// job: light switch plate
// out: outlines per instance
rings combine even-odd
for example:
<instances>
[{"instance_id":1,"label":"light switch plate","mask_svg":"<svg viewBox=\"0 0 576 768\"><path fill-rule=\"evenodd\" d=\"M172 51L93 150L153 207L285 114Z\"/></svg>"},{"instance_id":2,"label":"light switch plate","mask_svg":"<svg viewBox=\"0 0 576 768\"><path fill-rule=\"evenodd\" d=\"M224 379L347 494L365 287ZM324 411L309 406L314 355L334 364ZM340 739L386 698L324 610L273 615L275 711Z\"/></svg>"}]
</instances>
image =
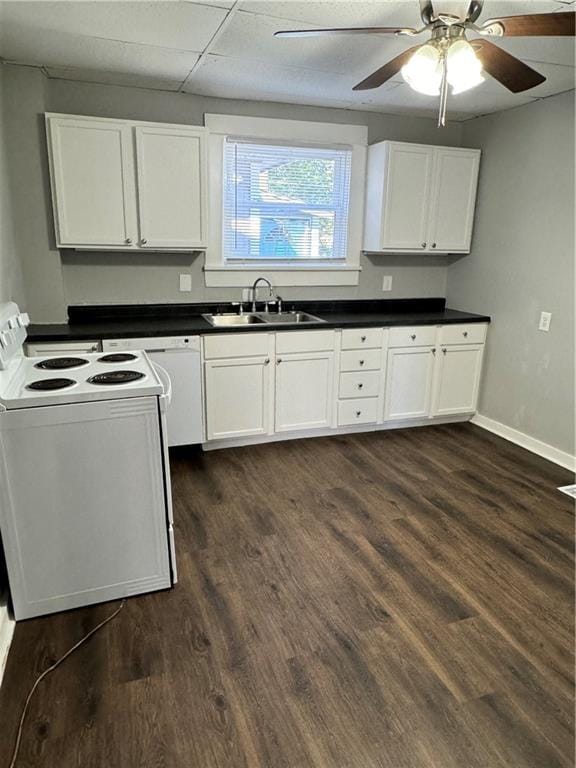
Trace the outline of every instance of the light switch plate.
<instances>
[{"instance_id":1,"label":"light switch plate","mask_svg":"<svg viewBox=\"0 0 576 768\"><path fill-rule=\"evenodd\" d=\"M382 290L385 292L393 290L392 289L392 276L390 275L385 275L383 278Z\"/></svg>"},{"instance_id":2,"label":"light switch plate","mask_svg":"<svg viewBox=\"0 0 576 768\"><path fill-rule=\"evenodd\" d=\"M179 288L180 292L190 292L192 289L192 279L191 275L186 273L182 273L179 277Z\"/></svg>"},{"instance_id":3,"label":"light switch plate","mask_svg":"<svg viewBox=\"0 0 576 768\"><path fill-rule=\"evenodd\" d=\"M552 313L543 311L540 315L540 319L539 323L538 330L548 332L550 328Z\"/></svg>"}]
</instances>

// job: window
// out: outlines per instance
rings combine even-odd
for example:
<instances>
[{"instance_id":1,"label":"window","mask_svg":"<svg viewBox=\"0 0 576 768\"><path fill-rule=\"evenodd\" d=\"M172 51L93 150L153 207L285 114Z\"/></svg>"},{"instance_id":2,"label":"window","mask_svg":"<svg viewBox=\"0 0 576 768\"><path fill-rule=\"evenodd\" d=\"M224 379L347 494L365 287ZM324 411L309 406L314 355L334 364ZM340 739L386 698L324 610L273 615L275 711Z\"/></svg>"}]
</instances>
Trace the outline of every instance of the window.
<instances>
[{"instance_id":1,"label":"window","mask_svg":"<svg viewBox=\"0 0 576 768\"><path fill-rule=\"evenodd\" d=\"M227 137L224 143L223 222L223 259L225 264L282 264L288 267L317 264L345 265L348 243L348 222L352 150L346 147L339 148L286 145Z\"/></svg>"}]
</instances>

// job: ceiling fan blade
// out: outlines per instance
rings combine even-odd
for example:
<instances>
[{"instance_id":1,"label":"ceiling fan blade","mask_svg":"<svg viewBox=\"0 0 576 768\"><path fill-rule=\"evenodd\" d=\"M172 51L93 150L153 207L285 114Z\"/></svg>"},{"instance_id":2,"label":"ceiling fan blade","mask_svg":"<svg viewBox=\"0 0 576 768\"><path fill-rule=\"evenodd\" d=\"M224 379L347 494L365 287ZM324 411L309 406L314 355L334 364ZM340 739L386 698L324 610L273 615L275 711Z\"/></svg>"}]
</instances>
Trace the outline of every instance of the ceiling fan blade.
<instances>
[{"instance_id":1,"label":"ceiling fan blade","mask_svg":"<svg viewBox=\"0 0 576 768\"><path fill-rule=\"evenodd\" d=\"M350 28L337 28L290 30L281 30L274 33L274 37L285 38L292 38L322 36L332 36L354 34L384 34L411 35L418 34L418 30L411 28L385 27L352 27Z\"/></svg>"},{"instance_id":2,"label":"ceiling fan blade","mask_svg":"<svg viewBox=\"0 0 576 768\"><path fill-rule=\"evenodd\" d=\"M576 12L560 12L558 13L530 14L504 17L487 20L478 31L482 34L498 36L575 36L576 30Z\"/></svg>"},{"instance_id":3,"label":"ceiling fan blade","mask_svg":"<svg viewBox=\"0 0 576 768\"><path fill-rule=\"evenodd\" d=\"M472 44L477 56L486 72L497 80L513 93L523 92L544 82L546 78L515 57L487 40L475 40Z\"/></svg>"},{"instance_id":4,"label":"ceiling fan blade","mask_svg":"<svg viewBox=\"0 0 576 768\"><path fill-rule=\"evenodd\" d=\"M356 85L353 89L354 91L375 89L380 86L400 71L401 69L420 46L413 46L394 58Z\"/></svg>"}]
</instances>

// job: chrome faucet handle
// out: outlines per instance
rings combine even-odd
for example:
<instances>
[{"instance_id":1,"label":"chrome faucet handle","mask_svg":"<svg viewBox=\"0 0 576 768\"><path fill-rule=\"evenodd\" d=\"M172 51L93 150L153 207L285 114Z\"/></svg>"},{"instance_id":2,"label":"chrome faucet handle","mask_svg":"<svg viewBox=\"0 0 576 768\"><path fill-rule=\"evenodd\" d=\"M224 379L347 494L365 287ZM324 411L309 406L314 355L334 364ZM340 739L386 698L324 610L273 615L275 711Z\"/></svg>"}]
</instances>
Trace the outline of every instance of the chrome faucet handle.
<instances>
[{"instance_id":1,"label":"chrome faucet handle","mask_svg":"<svg viewBox=\"0 0 576 768\"><path fill-rule=\"evenodd\" d=\"M275 298L277 305L277 313L280 314L282 313L282 297L278 295L277 294Z\"/></svg>"},{"instance_id":2,"label":"chrome faucet handle","mask_svg":"<svg viewBox=\"0 0 576 768\"><path fill-rule=\"evenodd\" d=\"M241 315L243 314L243 302L239 301L241 302L231 302L231 307L235 308L238 307L238 314Z\"/></svg>"}]
</instances>

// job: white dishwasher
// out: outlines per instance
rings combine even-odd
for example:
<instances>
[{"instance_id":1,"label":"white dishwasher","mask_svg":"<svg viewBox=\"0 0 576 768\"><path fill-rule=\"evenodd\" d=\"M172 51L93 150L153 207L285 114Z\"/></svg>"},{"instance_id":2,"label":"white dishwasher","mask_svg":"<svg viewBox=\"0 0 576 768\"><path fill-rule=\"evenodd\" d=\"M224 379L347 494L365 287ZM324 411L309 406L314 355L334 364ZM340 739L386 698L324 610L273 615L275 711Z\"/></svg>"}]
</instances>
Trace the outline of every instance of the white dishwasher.
<instances>
[{"instance_id":1,"label":"white dishwasher","mask_svg":"<svg viewBox=\"0 0 576 768\"><path fill-rule=\"evenodd\" d=\"M169 374L172 385L172 400L167 412L168 444L174 446L204 443L202 396L201 346L199 336L181 336L179 337L155 337L112 339L104 339L102 343L103 352L127 352L137 350L143 350Z\"/></svg>"}]
</instances>

